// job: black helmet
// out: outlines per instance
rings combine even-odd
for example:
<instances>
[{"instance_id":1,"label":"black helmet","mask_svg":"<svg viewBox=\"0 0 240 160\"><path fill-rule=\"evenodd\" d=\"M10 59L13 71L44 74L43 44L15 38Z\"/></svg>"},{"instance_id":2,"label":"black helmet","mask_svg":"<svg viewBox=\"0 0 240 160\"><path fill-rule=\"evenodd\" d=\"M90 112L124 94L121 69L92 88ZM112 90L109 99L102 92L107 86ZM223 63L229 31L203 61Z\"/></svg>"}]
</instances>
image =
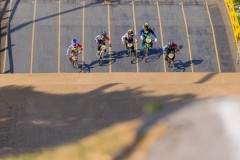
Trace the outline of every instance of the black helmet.
<instances>
[{"instance_id":1,"label":"black helmet","mask_svg":"<svg viewBox=\"0 0 240 160\"><path fill-rule=\"evenodd\" d=\"M168 46L173 46L173 40L170 39L168 42Z\"/></svg>"},{"instance_id":2,"label":"black helmet","mask_svg":"<svg viewBox=\"0 0 240 160\"><path fill-rule=\"evenodd\" d=\"M101 31L100 35L102 36L106 36L107 34L107 32L103 30L104 31Z\"/></svg>"},{"instance_id":3,"label":"black helmet","mask_svg":"<svg viewBox=\"0 0 240 160\"><path fill-rule=\"evenodd\" d=\"M129 35L133 36L133 32L130 28L128 31L128 35Z\"/></svg>"}]
</instances>

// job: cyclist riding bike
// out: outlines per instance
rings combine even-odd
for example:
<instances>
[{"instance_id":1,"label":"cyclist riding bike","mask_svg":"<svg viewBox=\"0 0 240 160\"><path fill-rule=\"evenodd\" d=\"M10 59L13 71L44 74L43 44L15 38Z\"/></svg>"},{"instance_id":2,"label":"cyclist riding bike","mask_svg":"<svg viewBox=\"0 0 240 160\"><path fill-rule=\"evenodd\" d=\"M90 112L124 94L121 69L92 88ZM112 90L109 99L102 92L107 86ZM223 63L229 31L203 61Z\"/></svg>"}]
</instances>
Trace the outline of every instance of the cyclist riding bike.
<instances>
[{"instance_id":1,"label":"cyclist riding bike","mask_svg":"<svg viewBox=\"0 0 240 160\"><path fill-rule=\"evenodd\" d=\"M166 61L167 59L167 57L169 53L173 52L174 53L174 57L172 58L173 62L175 58L175 53L180 51L180 49L178 45L173 42L174 41L170 39L168 42L168 44L163 47L163 53L167 55L165 59Z\"/></svg>"},{"instance_id":2,"label":"cyclist riding bike","mask_svg":"<svg viewBox=\"0 0 240 160\"><path fill-rule=\"evenodd\" d=\"M71 45L68 47L66 55L67 57L69 54L69 59L71 62L71 57L73 56L77 56L76 57L78 56L77 55L83 51L83 46L82 45L78 43L76 39L74 39L71 41ZM70 55L69 52L69 51L71 51ZM77 58L77 62L78 60L78 58Z\"/></svg>"},{"instance_id":3,"label":"cyclist riding bike","mask_svg":"<svg viewBox=\"0 0 240 160\"><path fill-rule=\"evenodd\" d=\"M153 30L150 28L149 23L144 23L143 28L141 28L140 32L139 32L141 40L142 40L142 52L144 50L145 44L146 43L145 40L148 36L149 38L151 34L155 37L155 42L157 42L157 37ZM152 49L153 43L151 42L150 44Z\"/></svg>"},{"instance_id":4,"label":"cyclist riding bike","mask_svg":"<svg viewBox=\"0 0 240 160\"><path fill-rule=\"evenodd\" d=\"M127 33L125 33L122 37L122 43L125 44L126 48L127 49L128 49L127 44L130 43L134 43L134 34L132 30L130 28ZM137 41L136 37L135 39L135 43ZM134 49L134 44L133 46L133 51Z\"/></svg>"},{"instance_id":5,"label":"cyclist riding bike","mask_svg":"<svg viewBox=\"0 0 240 160\"><path fill-rule=\"evenodd\" d=\"M113 46L111 44L111 42L109 37L107 37L107 32L105 31L101 31L100 35L99 35L95 37L95 41L98 45L97 56L98 58L100 54L101 45L103 40L105 42L106 39L109 43L109 47Z\"/></svg>"},{"instance_id":6,"label":"cyclist riding bike","mask_svg":"<svg viewBox=\"0 0 240 160\"><path fill-rule=\"evenodd\" d=\"M110 2L110 0L104 0L104 4L109 4Z\"/></svg>"}]
</instances>

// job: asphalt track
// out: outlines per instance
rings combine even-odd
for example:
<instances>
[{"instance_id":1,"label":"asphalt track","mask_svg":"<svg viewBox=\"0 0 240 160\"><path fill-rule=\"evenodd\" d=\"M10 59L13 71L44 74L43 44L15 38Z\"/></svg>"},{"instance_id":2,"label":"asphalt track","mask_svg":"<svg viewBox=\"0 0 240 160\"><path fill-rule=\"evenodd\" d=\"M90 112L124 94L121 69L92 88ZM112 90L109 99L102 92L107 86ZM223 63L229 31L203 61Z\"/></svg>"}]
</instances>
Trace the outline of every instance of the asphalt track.
<instances>
[{"instance_id":1,"label":"asphalt track","mask_svg":"<svg viewBox=\"0 0 240 160\"><path fill-rule=\"evenodd\" d=\"M129 0L124 0L114 1L109 5L102 4L102 1L88 0L19 0L11 0L11 11L8 41L8 48L3 72L8 73L47 73L78 72L78 70L72 68L70 63L65 55L67 48L70 44L71 39L77 38L80 43L84 45L84 53L79 56L79 63L83 65L83 69L88 72L168 72L169 70L163 60L162 49L163 45L167 43L168 39L173 39L181 48L180 54L177 54L175 60L175 71L180 72L233 72L235 71L225 27L218 6L207 6L204 1L200 3L191 3L176 1L171 1L171 3L158 2L154 0L137 0L133 1ZM158 41L154 44L146 63L141 54L136 58L127 57L126 53L125 46L121 44L121 36L131 27L136 33L138 41L135 47L138 54L141 47L141 41L138 33L144 22L149 22L158 37ZM112 42L112 47L104 57L103 66L99 66L96 54L97 47L93 40L101 30L106 30ZM210 26L213 25L213 30Z\"/></svg>"}]
</instances>

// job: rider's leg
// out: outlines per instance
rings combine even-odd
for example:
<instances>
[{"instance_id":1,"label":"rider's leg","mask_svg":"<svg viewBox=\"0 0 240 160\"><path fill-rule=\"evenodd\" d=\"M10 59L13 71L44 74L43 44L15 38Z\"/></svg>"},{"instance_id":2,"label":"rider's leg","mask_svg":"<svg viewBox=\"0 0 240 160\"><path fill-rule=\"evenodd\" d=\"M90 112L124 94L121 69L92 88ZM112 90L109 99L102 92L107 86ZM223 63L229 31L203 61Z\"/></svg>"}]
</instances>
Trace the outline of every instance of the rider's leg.
<instances>
[{"instance_id":1,"label":"rider's leg","mask_svg":"<svg viewBox=\"0 0 240 160\"><path fill-rule=\"evenodd\" d=\"M174 63L175 58L175 54L174 52L174 57L172 59Z\"/></svg>"},{"instance_id":2,"label":"rider's leg","mask_svg":"<svg viewBox=\"0 0 240 160\"><path fill-rule=\"evenodd\" d=\"M69 58L69 59L72 64L72 58L71 58L73 55L73 53L70 53Z\"/></svg>"},{"instance_id":3,"label":"rider's leg","mask_svg":"<svg viewBox=\"0 0 240 160\"><path fill-rule=\"evenodd\" d=\"M78 54L74 55L76 56L77 64L78 62Z\"/></svg>"},{"instance_id":4,"label":"rider's leg","mask_svg":"<svg viewBox=\"0 0 240 160\"><path fill-rule=\"evenodd\" d=\"M127 45L128 43L127 38L124 39L126 50L128 49Z\"/></svg>"},{"instance_id":5,"label":"rider's leg","mask_svg":"<svg viewBox=\"0 0 240 160\"><path fill-rule=\"evenodd\" d=\"M154 47L153 46L153 42L150 43L150 48Z\"/></svg>"},{"instance_id":6,"label":"rider's leg","mask_svg":"<svg viewBox=\"0 0 240 160\"><path fill-rule=\"evenodd\" d=\"M135 51L134 46L133 44L132 49L131 57L132 56L133 56Z\"/></svg>"},{"instance_id":7,"label":"rider's leg","mask_svg":"<svg viewBox=\"0 0 240 160\"><path fill-rule=\"evenodd\" d=\"M141 50L143 51L145 46L145 42L142 41L142 46Z\"/></svg>"},{"instance_id":8,"label":"rider's leg","mask_svg":"<svg viewBox=\"0 0 240 160\"><path fill-rule=\"evenodd\" d=\"M168 61L168 54L171 52L167 51L166 53L165 60Z\"/></svg>"},{"instance_id":9,"label":"rider's leg","mask_svg":"<svg viewBox=\"0 0 240 160\"><path fill-rule=\"evenodd\" d=\"M100 55L100 49L101 45L99 43L97 52L96 56L99 57Z\"/></svg>"}]
</instances>

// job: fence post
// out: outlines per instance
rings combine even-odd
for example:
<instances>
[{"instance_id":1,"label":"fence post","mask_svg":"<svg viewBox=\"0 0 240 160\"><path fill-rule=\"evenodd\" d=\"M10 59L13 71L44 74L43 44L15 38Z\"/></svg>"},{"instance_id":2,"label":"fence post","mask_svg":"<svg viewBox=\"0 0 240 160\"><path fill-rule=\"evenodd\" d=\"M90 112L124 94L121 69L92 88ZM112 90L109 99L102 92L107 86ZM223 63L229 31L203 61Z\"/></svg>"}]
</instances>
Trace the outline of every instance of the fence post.
<instances>
[{"instance_id":1,"label":"fence post","mask_svg":"<svg viewBox=\"0 0 240 160\"><path fill-rule=\"evenodd\" d=\"M238 42L237 49L238 49L236 53L237 53L236 60L236 64L239 64L240 50L240 39Z\"/></svg>"}]
</instances>

